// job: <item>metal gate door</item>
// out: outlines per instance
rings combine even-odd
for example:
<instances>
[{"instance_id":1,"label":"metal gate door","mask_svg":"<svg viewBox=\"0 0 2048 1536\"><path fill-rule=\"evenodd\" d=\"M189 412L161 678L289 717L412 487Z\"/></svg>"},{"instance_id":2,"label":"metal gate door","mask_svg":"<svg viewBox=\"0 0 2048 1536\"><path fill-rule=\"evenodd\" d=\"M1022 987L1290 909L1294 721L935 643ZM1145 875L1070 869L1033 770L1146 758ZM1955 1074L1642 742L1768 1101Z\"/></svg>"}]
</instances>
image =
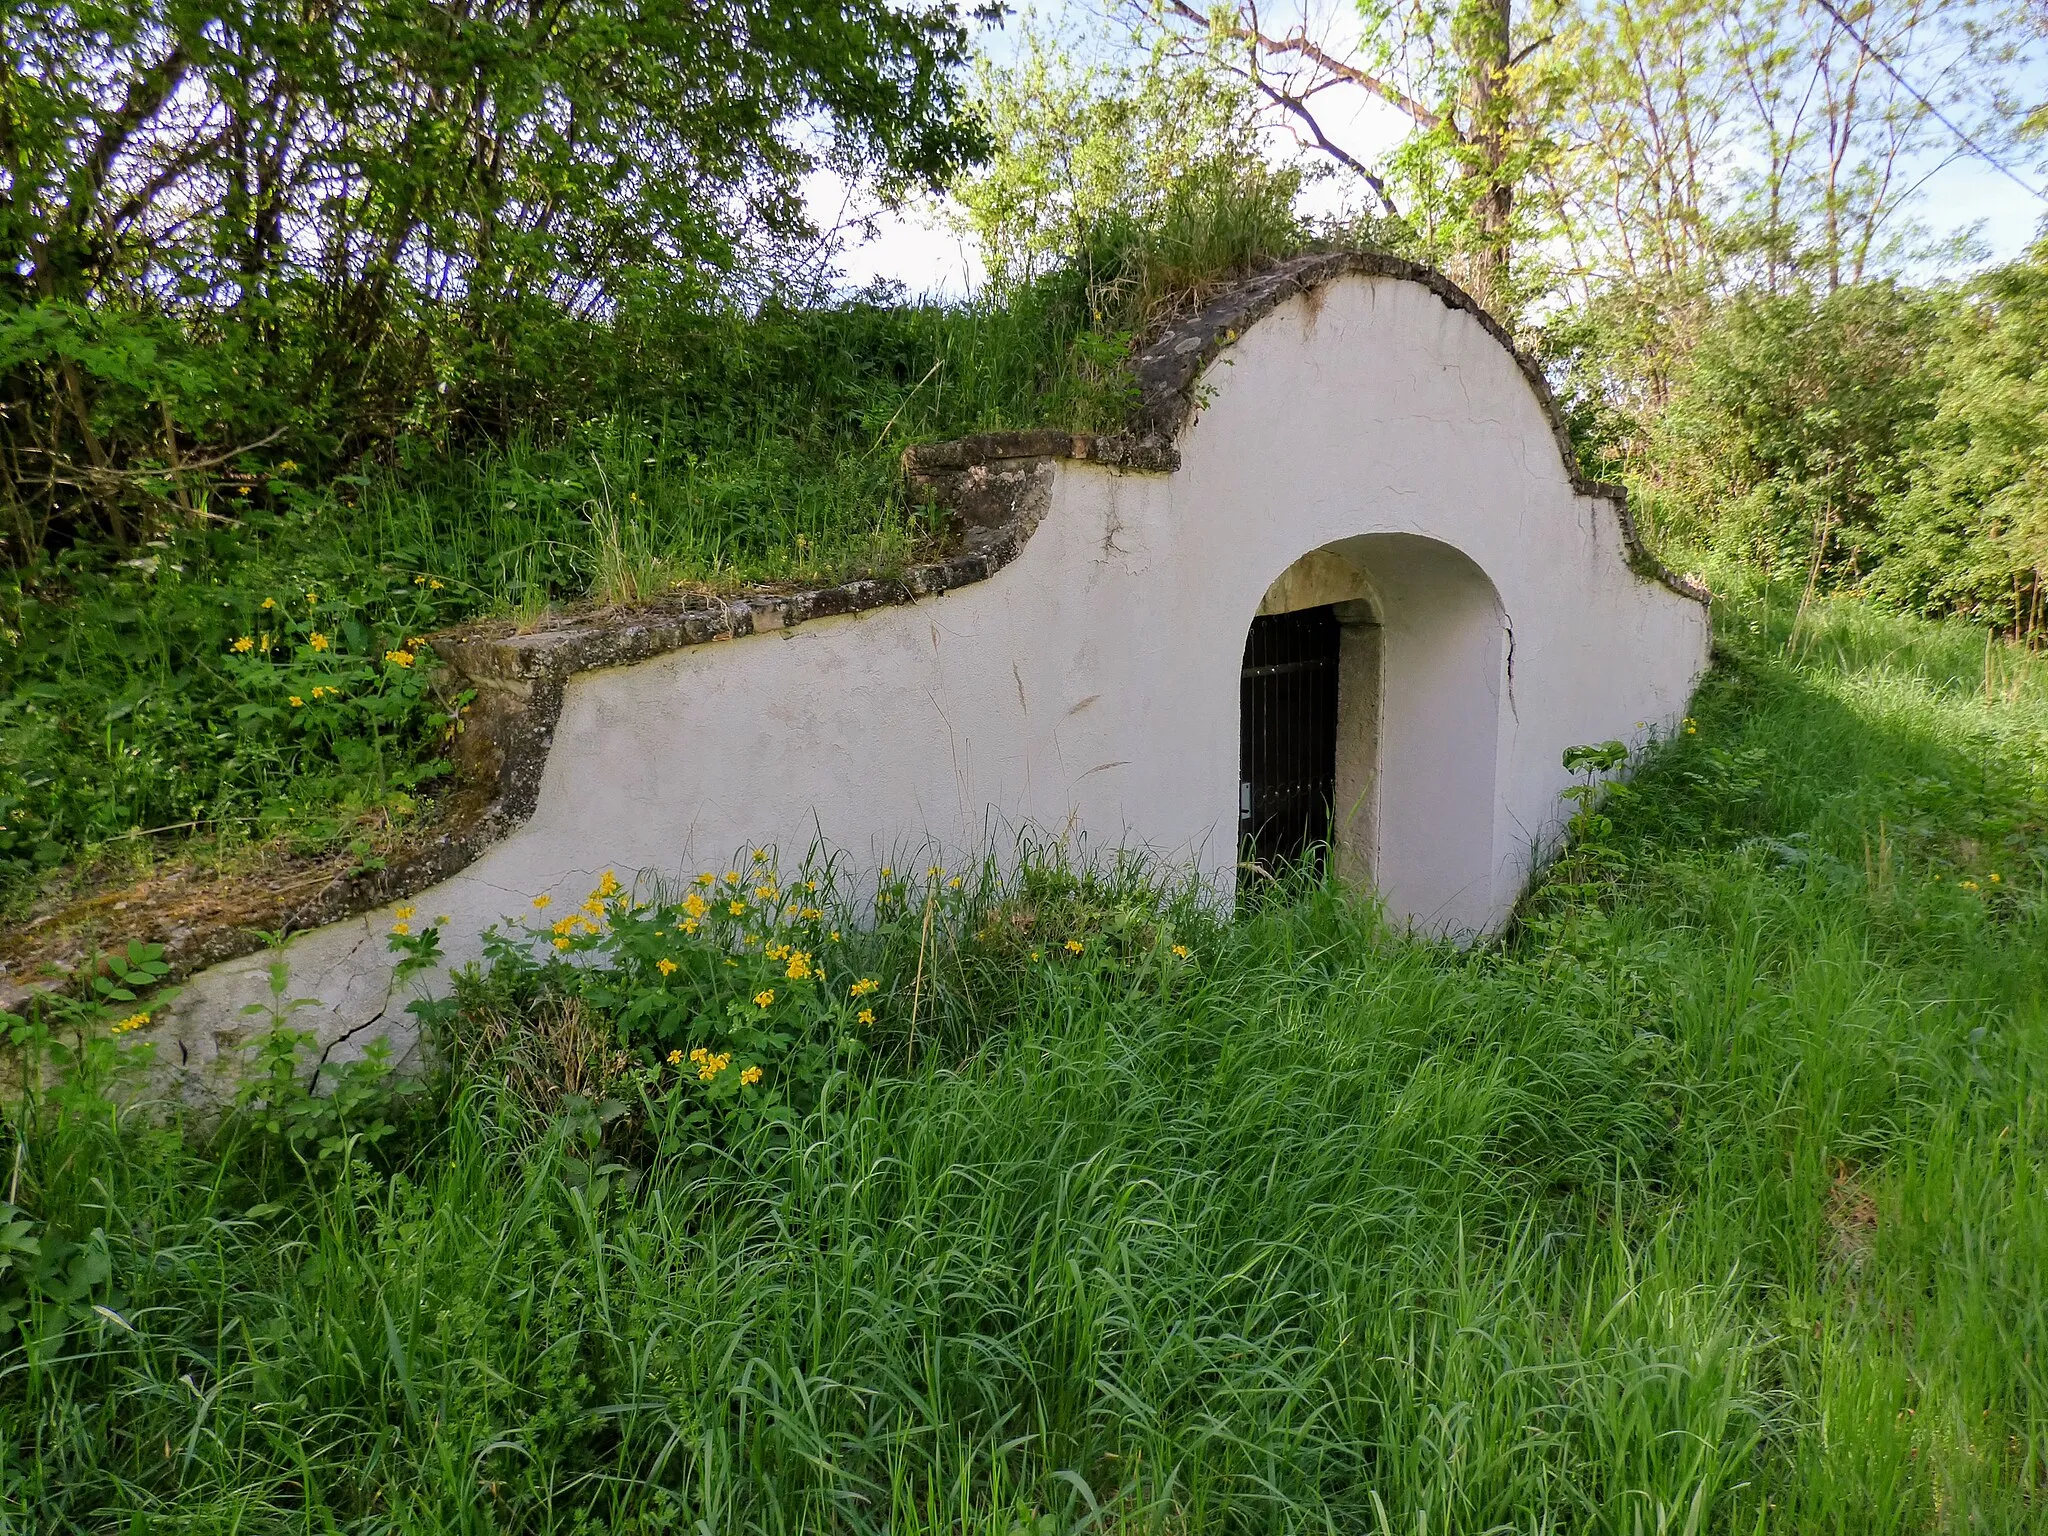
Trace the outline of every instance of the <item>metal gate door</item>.
<instances>
[{"instance_id":1,"label":"metal gate door","mask_svg":"<svg viewBox=\"0 0 2048 1536\"><path fill-rule=\"evenodd\" d=\"M1247 639L1241 680L1240 856L1271 871L1322 850L1330 836L1337 732L1339 624L1331 606L1254 618Z\"/></svg>"}]
</instances>

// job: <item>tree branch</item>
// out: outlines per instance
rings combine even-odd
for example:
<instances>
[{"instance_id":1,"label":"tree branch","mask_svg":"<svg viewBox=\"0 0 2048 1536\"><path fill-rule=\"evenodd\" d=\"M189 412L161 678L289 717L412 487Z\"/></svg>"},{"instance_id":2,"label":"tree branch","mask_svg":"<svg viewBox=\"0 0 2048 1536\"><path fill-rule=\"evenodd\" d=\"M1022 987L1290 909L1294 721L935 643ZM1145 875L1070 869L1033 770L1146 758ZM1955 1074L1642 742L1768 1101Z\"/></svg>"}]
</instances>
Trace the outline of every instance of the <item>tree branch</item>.
<instances>
[{"instance_id":1,"label":"tree branch","mask_svg":"<svg viewBox=\"0 0 2048 1536\"><path fill-rule=\"evenodd\" d=\"M1269 57L1293 54L1312 63L1335 76L1356 85L1400 111L1426 131L1446 127L1461 144L1466 137L1440 115L1390 83L1326 52L1301 30L1283 39L1270 36L1259 29L1255 20L1250 26L1241 20L1230 22L1201 13L1183 0L1163 0L1165 10L1214 34L1252 44Z\"/></svg>"}]
</instances>

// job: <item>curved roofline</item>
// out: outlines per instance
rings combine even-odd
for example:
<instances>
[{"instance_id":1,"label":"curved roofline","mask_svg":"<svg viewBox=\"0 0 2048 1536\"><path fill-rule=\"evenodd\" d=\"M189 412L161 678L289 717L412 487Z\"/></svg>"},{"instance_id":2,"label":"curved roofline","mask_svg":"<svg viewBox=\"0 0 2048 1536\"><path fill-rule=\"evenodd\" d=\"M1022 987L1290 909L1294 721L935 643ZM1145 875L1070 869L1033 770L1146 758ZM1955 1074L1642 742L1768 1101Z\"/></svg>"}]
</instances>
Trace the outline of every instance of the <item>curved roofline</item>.
<instances>
[{"instance_id":1,"label":"curved roofline","mask_svg":"<svg viewBox=\"0 0 2048 1536\"><path fill-rule=\"evenodd\" d=\"M1430 290L1446 307L1469 314L1516 363L1550 427L1566 477L1576 493L1612 505L1631 569L1702 605L1710 600L1705 587L1668 569L1646 547L1635 524L1624 486L1587 477L1579 465L1561 411L1540 369L1479 302L1436 269L1382 252L1350 251L1297 257L1284 261L1220 294L1196 315L1170 328L1139 353L1133 364L1140 397L1123 433L1081 434L1036 431L991 433L910 448L902 456L907 475L932 497L964 514L970 533L991 523L991 508L978 505L972 481L1004 460L1060 458L1097 462L1124 469L1170 471L1179 467L1177 442L1197 414L1197 382L1217 355L1284 303L1346 276L1381 277L1416 283Z\"/></svg>"}]
</instances>

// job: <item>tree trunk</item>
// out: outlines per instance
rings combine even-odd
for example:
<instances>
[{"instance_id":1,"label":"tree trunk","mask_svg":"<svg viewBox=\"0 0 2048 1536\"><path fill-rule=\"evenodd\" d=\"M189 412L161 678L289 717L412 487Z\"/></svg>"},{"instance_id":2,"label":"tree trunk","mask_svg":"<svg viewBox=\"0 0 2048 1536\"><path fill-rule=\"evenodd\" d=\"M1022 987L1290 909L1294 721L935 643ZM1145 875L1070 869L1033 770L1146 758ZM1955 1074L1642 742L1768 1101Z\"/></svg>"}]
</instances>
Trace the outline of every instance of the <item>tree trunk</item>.
<instances>
[{"instance_id":1,"label":"tree trunk","mask_svg":"<svg viewBox=\"0 0 2048 1536\"><path fill-rule=\"evenodd\" d=\"M1466 259L1468 283L1476 299L1497 314L1504 314L1508 303L1507 282L1515 188L1507 168L1513 102L1509 89L1511 0L1468 0L1462 27L1471 93L1470 150L1465 177L1471 188L1471 208L1474 238Z\"/></svg>"}]
</instances>

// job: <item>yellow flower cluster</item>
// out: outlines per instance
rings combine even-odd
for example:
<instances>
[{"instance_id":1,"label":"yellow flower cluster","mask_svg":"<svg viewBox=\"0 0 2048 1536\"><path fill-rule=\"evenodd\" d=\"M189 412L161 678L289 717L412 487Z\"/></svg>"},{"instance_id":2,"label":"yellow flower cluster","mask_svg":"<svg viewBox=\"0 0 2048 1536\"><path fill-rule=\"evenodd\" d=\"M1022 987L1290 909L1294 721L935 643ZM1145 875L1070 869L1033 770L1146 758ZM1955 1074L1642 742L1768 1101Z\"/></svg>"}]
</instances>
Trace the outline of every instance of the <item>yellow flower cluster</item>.
<instances>
[{"instance_id":1,"label":"yellow flower cluster","mask_svg":"<svg viewBox=\"0 0 2048 1536\"><path fill-rule=\"evenodd\" d=\"M146 1012L138 1012L122 1019L111 1026L112 1033L117 1035L130 1033L147 1025L150 1021L150 1014Z\"/></svg>"},{"instance_id":2,"label":"yellow flower cluster","mask_svg":"<svg viewBox=\"0 0 2048 1536\"><path fill-rule=\"evenodd\" d=\"M255 642L252 637L246 635L236 638L232 645L232 649L238 653L247 654L255 649Z\"/></svg>"},{"instance_id":3,"label":"yellow flower cluster","mask_svg":"<svg viewBox=\"0 0 2048 1536\"><path fill-rule=\"evenodd\" d=\"M1191 951L1187 945L1175 944L1171 949L1171 953L1176 957L1182 959L1191 958Z\"/></svg>"},{"instance_id":4,"label":"yellow flower cluster","mask_svg":"<svg viewBox=\"0 0 2048 1536\"><path fill-rule=\"evenodd\" d=\"M1085 944L1076 938L1065 941L1064 948L1068 953L1078 955L1084 952Z\"/></svg>"},{"instance_id":5,"label":"yellow flower cluster","mask_svg":"<svg viewBox=\"0 0 2048 1536\"><path fill-rule=\"evenodd\" d=\"M759 1082L763 1076L762 1069L757 1065L751 1065L742 1070L740 1080L743 1086L751 1086Z\"/></svg>"},{"instance_id":6,"label":"yellow flower cluster","mask_svg":"<svg viewBox=\"0 0 2048 1536\"><path fill-rule=\"evenodd\" d=\"M850 986L850 995L857 998L875 992L879 987L879 982L873 977L862 977Z\"/></svg>"},{"instance_id":7,"label":"yellow flower cluster","mask_svg":"<svg viewBox=\"0 0 2048 1536\"><path fill-rule=\"evenodd\" d=\"M728 910L731 915L736 916L744 915L748 907L744 900L735 899L728 903Z\"/></svg>"},{"instance_id":8,"label":"yellow flower cluster","mask_svg":"<svg viewBox=\"0 0 2048 1536\"><path fill-rule=\"evenodd\" d=\"M394 908L394 922L391 932L399 936L406 936L410 934L410 920L415 914L415 909L411 904Z\"/></svg>"},{"instance_id":9,"label":"yellow flower cluster","mask_svg":"<svg viewBox=\"0 0 2048 1536\"><path fill-rule=\"evenodd\" d=\"M875 1016L872 1008L863 1008L857 1015L857 1020L860 1024L867 1025L873 1024Z\"/></svg>"},{"instance_id":10,"label":"yellow flower cluster","mask_svg":"<svg viewBox=\"0 0 2048 1536\"><path fill-rule=\"evenodd\" d=\"M315 652L324 652L329 648L330 642L329 637L325 634L317 631L311 633L308 638L308 643Z\"/></svg>"},{"instance_id":11,"label":"yellow flower cluster","mask_svg":"<svg viewBox=\"0 0 2048 1536\"><path fill-rule=\"evenodd\" d=\"M690 1052L689 1060L695 1067L700 1081L710 1083L731 1064L731 1052L714 1052L704 1047L697 1047Z\"/></svg>"},{"instance_id":12,"label":"yellow flower cluster","mask_svg":"<svg viewBox=\"0 0 2048 1536\"><path fill-rule=\"evenodd\" d=\"M338 697L342 694L339 688L316 685L311 691L311 696L315 701L328 696Z\"/></svg>"},{"instance_id":13,"label":"yellow flower cluster","mask_svg":"<svg viewBox=\"0 0 2048 1536\"><path fill-rule=\"evenodd\" d=\"M789 955L785 974L789 980L802 980L815 974L809 952L798 951Z\"/></svg>"},{"instance_id":14,"label":"yellow flower cluster","mask_svg":"<svg viewBox=\"0 0 2048 1536\"><path fill-rule=\"evenodd\" d=\"M708 910L708 904L697 892L693 891L686 895L681 905L685 913L692 919L701 919Z\"/></svg>"},{"instance_id":15,"label":"yellow flower cluster","mask_svg":"<svg viewBox=\"0 0 2048 1536\"><path fill-rule=\"evenodd\" d=\"M680 967L672 960L664 956L657 963L657 970L665 977L673 974Z\"/></svg>"},{"instance_id":16,"label":"yellow flower cluster","mask_svg":"<svg viewBox=\"0 0 2048 1536\"><path fill-rule=\"evenodd\" d=\"M288 701L291 707L296 708L303 707L304 702L303 698L297 695L290 695Z\"/></svg>"},{"instance_id":17,"label":"yellow flower cluster","mask_svg":"<svg viewBox=\"0 0 2048 1536\"><path fill-rule=\"evenodd\" d=\"M765 989L755 995L753 1000L757 1007L765 1010L774 1003L776 995L772 989Z\"/></svg>"},{"instance_id":18,"label":"yellow flower cluster","mask_svg":"<svg viewBox=\"0 0 2048 1536\"><path fill-rule=\"evenodd\" d=\"M386 651L384 660L388 663L403 668L407 668L413 665L415 657L413 652L403 649L394 649Z\"/></svg>"}]
</instances>

